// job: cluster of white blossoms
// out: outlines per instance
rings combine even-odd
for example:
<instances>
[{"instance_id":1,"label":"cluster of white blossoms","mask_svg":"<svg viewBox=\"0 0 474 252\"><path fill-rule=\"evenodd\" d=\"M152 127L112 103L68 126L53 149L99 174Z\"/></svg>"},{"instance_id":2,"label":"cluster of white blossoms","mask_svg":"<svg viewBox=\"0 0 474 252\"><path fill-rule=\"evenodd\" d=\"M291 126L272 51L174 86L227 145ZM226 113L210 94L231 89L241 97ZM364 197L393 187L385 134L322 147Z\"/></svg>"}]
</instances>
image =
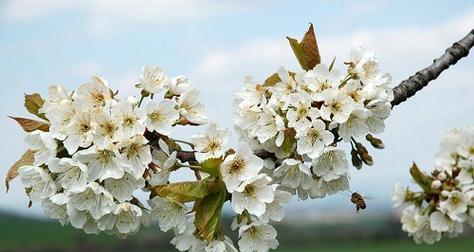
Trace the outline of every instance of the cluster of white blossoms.
<instances>
[{"instance_id":1,"label":"cluster of white blossoms","mask_svg":"<svg viewBox=\"0 0 474 252\"><path fill-rule=\"evenodd\" d=\"M190 82L183 76L171 78L166 77L161 69L144 66L138 86L142 91L142 100L138 101L134 96L121 101L103 78L95 77L72 92L68 92L60 85L49 86L49 99L41 100L37 114L48 121L49 131L33 130L25 139L30 150L34 151L34 160L31 165L21 166L18 171L19 175L32 203L39 203L47 215L58 220L63 224L68 223L89 233L104 231L125 235L138 231L140 226L149 222L149 211L134 197L134 193L149 184L168 183L169 171L175 162L166 145L162 140L156 149L151 146L145 132L154 132L164 137L168 136L175 125L202 124L207 120L197 91L190 87ZM142 102L147 96L153 99ZM153 163L156 167L149 168Z\"/></svg>"},{"instance_id":2,"label":"cluster of white blossoms","mask_svg":"<svg viewBox=\"0 0 474 252\"><path fill-rule=\"evenodd\" d=\"M389 86L391 79L389 75L380 71L374 54L356 46L351 52L349 60L345 63L348 69L345 73L333 68L334 62L329 66L320 63L310 70L294 73L281 68L263 84L259 84L249 77L241 92L237 93L235 104L236 114L235 127L243 141L247 142L256 153L270 154L264 161L265 172L279 185L278 189L284 190L298 195L300 199L319 198L349 189L349 166L345 151L336 144L341 141L352 144L352 163L359 169L363 163L372 166L372 159L363 145L356 141L356 137L366 137L376 148L383 148L381 141L370 134L381 133L384 129L384 120L390 115L393 94Z\"/></svg>"},{"instance_id":3,"label":"cluster of white blossoms","mask_svg":"<svg viewBox=\"0 0 474 252\"><path fill-rule=\"evenodd\" d=\"M461 129L456 129L449 131L441 145L441 149L436 158L435 168L428 175L422 172L414 165L410 171L414 180L421 188L422 192L415 192L396 183L392 198L395 206L405 206L401 217L402 229L418 243L424 242L432 244L438 241L444 236L455 237L463 232L463 224L467 222L474 227L474 126Z\"/></svg>"},{"instance_id":4,"label":"cluster of white blossoms","mask_svg":"<svg viewBox=\"0 0 474 252\"><path fill-rule=\"evenodd\" d=\"M277 184L273 184L271 178L262 172L264 161L255 155L246 143L242 143L235 149L225 149L230 134L228 130L219 128L216 123L211 123L202 135L193 136L191 142L194 148L196 160L202 164L209 162L216 162L217 176L223 181L224 198L230 198L232 208L236 214L232 226L233 230L239 229L239 251L266 251L276 248L279 244L276 239L277 231L268 223L272 220L279 221L283 220L284 211L281 204L288 202L291 196L288 192L277 190ZM221 235L220 239L207 242L196 234L196 226L192 224L195 220L195 213L191 213L186 205L178 202L171 202L155 196L151 201L151 205L157 204L162 206L155 207L162 230L174 229L176 237L171 241L179 251L200 251L204 250L216 252L231 251L237 251L229 237ZM166 201L168 205L162 203Z\"/></svg>"},{"instance_id":5,"label":"cluster of white blossoms","mask_svg":"<svg viewBox=\"0 0 474 252\"><path fill-rule=\"evenodd\" d=\"M25 107L43 121L14 117L28 134L26 139L29 149L11 169L7 178L7 185L17 171L32 203L40 203L47 215L90 233L108 232L117 234L122 237L137 232L141 226L157 221L160 230L174 232L175 236L171 242L179 251L206 252L238 251L229 237L225 235L221 220L224 204L228 201L234 213L231 229L238 230L238 249L243 252L264 251L278 248L277 232L270 222L283 220L284 213L283 204L290 201L292 194L297 194L301 199L319 198L349 189L349 166L345 151L336 144L343 141L351 144L352 163L359 169L363 163L371 165L373 161L367 150L356 138L365 137L375 148L383 148L383 143L372 135L384 131L384 120L390 115L392 95L389 75L379 71L375 55L357 46L351 53L345 74L323 64L318 64L311 70L295 74L282 68L262 85L248 79L243 91L236 95L237 118L235 124L242 141L236 148L228 148L230 130L219 128L216 123L210 123L201 135L192 136L190 141L179 140L171 136L175 126L194 126L208 123L204 108L199 99L199 92L191 87L189 80L182 76L168 78L159 67L144 67L137 87L141 94L121 100L102 77L94 77L70 93L58 84L49 87L49 98L45 100L38 94L25 96ZM195 180L171 182L170 178L173 172L182 168L194 171ZM143 204L137 195L139 191L150 196Z\"/></svg>"}]
</instances>

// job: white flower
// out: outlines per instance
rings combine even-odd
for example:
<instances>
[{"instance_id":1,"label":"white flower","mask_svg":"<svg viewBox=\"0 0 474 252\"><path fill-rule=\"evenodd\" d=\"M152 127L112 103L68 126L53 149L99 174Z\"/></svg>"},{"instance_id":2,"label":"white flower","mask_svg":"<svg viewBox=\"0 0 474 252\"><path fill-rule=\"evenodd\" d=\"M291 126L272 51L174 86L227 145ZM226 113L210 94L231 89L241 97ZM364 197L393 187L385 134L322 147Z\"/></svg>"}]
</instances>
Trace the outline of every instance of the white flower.
<instances>
[{"instance_id":1,"label":"white flower","mask_svg":"<svg viewBox=\"0 0 474 252\"><path fill-rule=\"evenodd\" d=\"M281 146L284 140L284 135L285 125L283 120L281 116L276 113L273 109L265 107L257 123L258 127L256 133L257 136L260 143L263 143L277 135L276 141L275 142L276 146Z\"/></svg>"},{"instance_id":2,"label":"white flower","mask_svg":"<svg viewBox=\"0 0 474 252\"><path fill-rule=\"evenodd\" d=\"M67 212L69 217L69 221L73 227L80 229L84 229L82 230L87 234L98 234L100 230L98 229L98 225L95 219L87 212L83 211L79 211L75 208L69 205L68 203L67 208Z\"/></svg>"},{"instance_id":3,"label":"white flower","mask_svg":"<svg viewBox=\"0 0 474 252\"><path fill-rule=\"evenodd\" d=\"M64 140L65 136L65 131L67 126L71 121L76 112L76 109L73 104L71 100L66 99L57 104L55 103L45 103L41 109L44 109L47 104L49 105L45 112L44 112L46 117L50 123L49 132L51 132L54 138Z\"/></svg>"},{"instance_id":4,"label":"white flower","mask_svg":"<svg viewBox=\"0 0 474 252\"><path fill-rule=\"evenodd\" d=\"M116 215L116 219L115 226L120 233L124 234L133 233L138 231L141 222L142 210L137 206L126 202L118 205L117 206L113 213Z\"/></svg>"},{"instance_id":5,"label":"white flower","mask_svg":"<svg viewBox=\"0 0 474 252\"><path fill-rule=\"evenodd\" d=\"M338 132L341 137L345 142L349 142L352 137L366 136L369 132L369 128L366 124L366 118L371 114L369 110L363 109L355 109L350 115L348 119L344 123L340 124Z\"/></svg>"},{"instance_id":6,"label":"white flower","mask_svg":"<svg viewBox=\"0 0 474 252\"><path fill-rule=\"evenodd\" d=\"M44 132L39 130L35 130L27 135L25 139L26 144L27 144L29 149L36 151L34 155L34 159L33 166L39 166L43 164L47 164L49 160L55 157L57 153L57 144L56 140L52 138L52 135L48 132Z\"/></svg>"},{"instance_id":7,"label":"white flower","mask_svg":"<svg viewBox=\"0 0 474 252\"><path fill-rule=\"evenodd\" d=\"M452 229L453 225L453 221L447 216L443 213L438 211L434 211L430 216L430 227L433 231L442 232L446 232Z\"/></svg>"},{"instance_id":8,"label":"white flower","mask_svg":"<svg viewBox=\"0 0 474 252\"><path fill-rule=\"evenodd\" d=\"M28 195L31 201L36 202L42 199L47 198L53 195L57 191L57 186L50 174L42 168L35 166L21 166L18 171L18 173L24 187L27 188Z\"/></svg>"},{"instance_id":9,"label":"white flower","mask_svg":"<svg viewBox=\"0 0 474 252\"><path fill-rule=\"evenodd\" d=\"M416 215L415 217L417 228L417 230L413 235L415 242L420 243L423 241L429 244L433 244L441 239L441 233L436 231L432 230L430 226L430 219L428 216L422 215Z\"/></svg>"},{"instance_id":10,"label":"white flower","mask_svg":"<svg viewBox=\"0 0 474 252\"><path fill-rule=\"evenodd\" d=\"M418 226L416 220L417 213L414 205L412 205L404 209L401 216L402 230L411 234L415 233L418 229Z\"/></svg>"},{"instance_id":11,"label":"white flower","mask_svg":"<svg viewBox=\"0 0 474 252\"><path fill-rule=\"evenodd\" d=\"M378 62L373 52L367 52L363 47L359 45L351 50L351 56L349 60L350 64L349 71L354 74L355 74L363 81L373 78L378 72Z\"/></svg>"},{"instance_id":12,"label":"white flower","mask_svg":"<svg viewBox=\"0 0 474 252\"><path fill-rule=\"evenodd\" d=\"M154 68L150 66L146 65L142 68L142 72L140 76L140 82L137 86L142 89L149 93L156 94L166 90L166 89L168 85L168 78L166 77L164 72L158 66Z\"/></svg>"},{"instance_id":13,"label":"white flower","mask_svg":"<svg viewBox=\"0 0 474 252\"><path fill-rule=\"evenodd\" d=\"M113 106L111 110L111 115L116 119L120 126L121 134L122 137L127 138L131 137L137 134L143 134L145 131L144 121L146 120L146 116L145 111L141 108L132 106L134 105L128 101L122 101Z\"/></svg>"},{"instance_id":14,"label":"white flower","mask_svg":"<svg viewBox=\"0 0 474 252\"><path fill-rule=\"evenodd\" d=\"M172 95L176 95L178 96L182 94L191 88L191 84L188 78L180 75L181 76L172 77L169 83L168 84L169 90L168 92Z\"/></svg>"},{"instance_id":15,"label":"white flower","mask_svg":"<svg viewBox=\"0 0 474 252\"><path fill-rule=\"evenodd\" d=\"M96 146L100 149L102 149L117 141L121 138L119 130L120 125L116 118L111 117L108 112L100 110L93 114L93 118L97 126L95 130L93 141Z\"/></svg>"},{"instance_id":16,"label":"white flower","mask_svg":"<svg viewBox=\"0 0 474 252\"><path fill-rule=\"evenodd\" d=\"M297 90L298 84L296 81L285 68L281 66L277 71L278 77L279 77L281 81L276 83L272 88L273 94L282 99L278 102L281 102L286 105L290 104L289 103L290 96L289 95L296 92Z\"/></svg>"},{"instance_id":17,"label":"white flower","mask_svg":"<svg viewBox=\"0 0 474 252\"><path fill-rule=\"evenodd\" d=\"M100 218L104 215L112 212L115 206L113 196L97 183L92 181L83 192L73 193L70 194L70 199L69 204L75 208L80 211L86 211L96 220Z\"/></svg>"},{"instance_id":18,"label":"white flower","mask_svg":"<svg viewBox=\"0 0 474 252\"><path fill-rule=\"evenodd\" d=\"M82 111L87 112L95 108L105 106L110 104L112 100L112 92L107 85L107 81L101 78L102 77L92 76L91 81L81 85L77 88L73 95L73 99L77 108Z\"/></svg>"},{"instance_id":19,"label":"white flower","mask_svg":"<svg viewBox=\"0 0 474 252\"><path fill-rule=\"evenodd\" d=\"M324 122L313 115L311 117L311 122L306 122L296 134L297 140L297 150L299 154L305 154L312 159L314 159L320 156L325 146L329 146L334 140L334 135L328 130L326 130L326 126Z\"/></svg>"},{"instance_id":20,"label":"white flower","mask_svg":"<svg viewBox=\"0 0 474 252\"><path fill-rule=\"evenodd\" d=\"M72 157L80 162L87 164L89 169L88 177L89 181L93 181L97 179L101 181L108 178L113 178L117 179L122 177L124 174L124 170L128 169L128 164L119 156L119 152L116 146L111 145L104 149L99 149L93 145L91 148L77 152L77 153Z\"/></svg>"},{"instance_id":21,"label":"white flower","mask_svg":"<svg viewBox=\"0 0 474 252\"><path fill-rule=\"evenodd\" d=\"M205 251L208 252L238 252L238 251L234 246L232 241L229 237L225 236L224 235L224 240L214 240L209 243L205 248Z\"/></svg>"},{"instance_id":22,"label":"white flower","mask_svg":"<svg viewBox=\"0 0 474 252\"><path fill-rule=\"evenodd\" d=\"M94 131L96 125L91 119L91 114L86 112L82 113L76 113L69 124L65 129L65 133L67 136L63 143L65 147L70 155L74 154L78 149L80 147L84 148L88 147L92 144Z\"/></svg>"},{"instance_id":23,"label":"white flower","mask_svg":"<svg viewBox=\"0 0 474 252\"><path fill-rule=\"evenodd\" d=\"M145 109L147 114L147 118L145 122L146 127L150 132L155 131L163 135L170 135L173 124L177 121L179 117L179 113L176 109L176 103L172 100L165 99L160 102L155 101L151 101L146 105Z\"/></svg>"},{"instance_id":24,"label":"white flower","mask_svg":"<svg viewBox=\"0 0 474 252\"><path fill-rule=\"evenodd\" d=\"M266 100L265 95L267 88L259 84L250 76L246 76L244 81L245 83L244 87L242 87L241 91L235 94L236 105L237 103L239 108L243 110L247 110L253 108L266 104Z\"/></svg>"},{"instance_id":25,"label":"white flower","mask_svg":"<svg viewBox=\"0 0 474 252\"><path fill-rule=\"evenodd\" d=\"M259 216L263 215L265 213L266 205L265 203L269 203L274 200L274 196L275 188L270 185L269 184L272 179L264 174L260 174L250 180L242 182L238 188L232 193L232 207L235 212L241 214L245 210L254 215Z\"/></svg>"},{"instance_id":26,"label":"white flower","mask_svg":"<svg viewBox=\"0 0 474 252\"><path fill-rule=\"evenodd\" d=\"M393 203L393 206L396 207L400 206L405 202L408 189L407 187L402 187L400 183L397 182L395 185L393 190L391 199Z\"/></svg>"},{"instance_id":27,"label":"white flower","mask_svg":"<svg viewBox=\"0 0 474 252\"><path fill-rule=\"evenodd\" d=\"M240 251L245 252L265 252L271 249L276 249L280 243L276 240L277 232L271 225L265 224L258 221L253 221L251 224L240 227L239 231L239 235L240 239L238 243Z\"/></svg>"},{"instance_id":28,"label":"white flower","mask_svg":"<svg viewBox=\"0 0 474 252\"><path fill-rule=\"evenodd\" d=\"M473 159L473 164L465 167L462 167L460 172L458 176L457 177L457 181L458 179L460 183L465 185L469 185L473 184L474 180L474 161Z\"/></svg>"},{"instance_id":29,"label":"white flower","mask_svg":"<svg viewBox=\"0 0 474 252\"><path fill-rule=\"evenodd\" d=\"M274 199L271 203L267 203L266 209L265 213L261 216L259 218L260 222L267 223L271 220L276 221L280 221L284 218L285 211L281 205L289 202L291 198L291 194L288 192L280 190L276 190Z\"/></svg>"},{"instance_id":30,"label":"white flower","mask_svg":"<svg viewBox=\"0 0 474 252\"><path fill-rule=\"evenodd\" d=\"M318 118L319 114L319 109L311 107L312 100L310 95L304 91L300 91L290 95L290 106L287 112L286 116L288 120L288 126L296 128L298 124L301 124L308 120L307 119L310 114Z\"/></svg>"},{"instance_id":31,"label":"white flower","mask_svg":"<svg viewBox=\"0 0 474 252\"><path fill-rule=\"evenodd\" d=\"M324 105L321 107L320 112L322 118L329 121L333 121L339 123L343 123L348 120L349 117L355 107L355 104L351 97L345 93L336 91L328 92L324 100Z\"/></svg>"},{"instance_id":32,"label":"white flower","mask_svg":"<svg viewBox=\"0 0 474 252\"><path fill-rule=\"evenodd\" d=\"M171 169L176 163L178 161L176 157L177 153L175 150L171 155L168 145L160 138L158 142L161 150L153 150L152 154L153 158L153 163L157 165L152 167L156 169L152 171L154 172L150 174L151 177L149 181L150 185L154 186L157 185L162 185L168 183L169 177L170 177Z\"/></svg>"},{"instance_id":33,"label":"white flower","mask_svg":"<svg viewBox=\"0 0 474 252\"><path fill-rule=\"evenodd\" d=\"M467 211L467 207L468 205L471 201L469 197L464 193L459 191L452 191L447 193L447 199L445 200L441 200L439 204L440 209L441 209L446 212L451 219L455 220L459 220L459 215Z\"/></svg>"},{"instance_id":34,"label":"white flower","mask_svg":"<svg viewBox=\"0 0 474 252\"><path fill-rule=\"evenodd\" d=\"M319 158L313 160L313 173L322 178L323 180L328 181L334 180L344 175L348 172L348 160L347 162L345 151L338 149L334 147L327 147L323 152Z\"/></svg>"},{"instance_id":35,"label":"white flower","mask_svg":"<svg viewBox=\"0 0 474 252\"><path fill-rule=\"evenodd\" d=\"M178 103L179 111L180 115L190 122L196 124L203 124L207 122L207 117L205 114L206 112L203 104L199 100L200 96L199 91L195 89L192 89L188 91L181 94L178 99Z\"/></svg>"},{"instance_id":36,"label":"white flower","mask_svg":"<svg viewBox=\"0 0 474 252\"><path fill-rule=\"evenodd\" d=\"M383 131L385 127L384 119L388 118L391 112L391 106L390 102L386 102L382 103L370 104L366 105L366 108L370 110L371 114L365 119L365 123L367 126L370 132L377 134L383 132Z\"/></svg>"},{"instance_id":37,"label":"white flower","mask_svg":"<svg viewBox=\"0 0 474 252\"><path fill-rule=\"evenodd\" d=\"M300 187L304 189L310 189L312 181L312 175L309 167L305 165L302 161L290 158L283 160L282 164L273 171L273 175L278 181L281 185L289 187L295 189Z\"/></svg>"},{"instance_id":38,"label":"white flower","mask_svg":"<svg viewBox=\"0 0 474 252\"><path fill-rule=\"evenodd\" d=\"M254 155L248 144L242 142L236 150L234 154L228 155L223 162L220 167L222 178L227 188L228 192L232 193L238 187L241 182L249 180L256 176L263 167L263 160L258 157Z\"/></svg>"},{"instance_id":39,"label":"white flower","mask_svg":"<svg viewBox=\"0 0 474 252\"><path fill-rule=\"evenodd\" d=\"M335 69L329 70L328 66L322 64L318 64L313 69L308 71L305 77L305 82L310 90L314 92L312 95L316 101L323 101L329 91L330 92L335 88L339 87L342 77L339 71Z\"/></svg>"},{"instance_id":40,"label":"white flower","mask_svg":"<svg viewBox=\"0 0 474 252\"><path fill-rule=\"evenodd\" d=\"M48 163L48 167L51 172L56 173L56 177L55 181L63 187L65 191L78 192L84 191L87 185L88 181L87 179L88 169L86 165L70 158L54 158Z\"/></svg>"},{"instance_id":41,"label":"white flower","mask_svg":"<svg viewBox=\"0 0 474 252\"><path fill-rule=\"evenodd\" d=\"M187 208L184 204L177 202L173 202L163 198L157 196L148 201L152 209L151 217L158 220L160 229L165 232L173 228L176 232L181 233L185 231L186 225L186 216Z\"/></svg>"},{"instance_id":42,"label":"white flower","mask_svg":"<svg viewBox=\"0 0 474 252\"><path fill-rule=\"evenodd\" d=\"M313 182L312 186L308 192L308 196L311 198L322 198L326 196L327 195L332 195L337 193L340 192L349 190L349 179L348 174L345 174L336 179L329 181L325 181L324 179L320 178L313 178Z\"/></svg>"},{"instance_id":43,"label":"white flower","mask_svg":"<svg viewBox=\"0 0 474 252\"><path fill-rule=\"evenodd\" d=\"M43 210L47 216L54 219L58 219L59 222L64 226L68 221L67 209L66 205L69 200L69 199L64 193L60 193L54 195L49 198L46 198L42 200L41 205Z\"/></svg>"},{"instance_id":44,"label":"white flower","mask_svg":"<svg viewBox=\"0 0 474 252\"><path fill-rule=\"evenodd\" d=\"M205 131L204 135L192 136L192 143L194 144L196 152L195 155L196 159L200 162L202 162L208 159L215 158L219 158L224 155L225 151L223 148L226 144L228 140L229 136L229 130L225 129L218 128L217 123L210 123L208 127Z\"/></svg>"},{"instance_id":45,"label":"white flower","mask_svg":"<svg viewBox=\"0 0 474 252\"><path fill-rule=\"evenodd\" d=\"M119 155L123 161L127 164L125 170L131 174L137 179L143 176L145 170L152 161L152 156L150 147L148 144L148 140L142 135L137 135L132 138L123 141L118 143L117 147L120 151Z\"/></svg>"},{"instance_id":46,"label":"white flower","mask_svg":"<svg viewBox=\"0 0 474 252\"><path fill-rule=\"evenodd\" d=\"M205 242L200 239L197 238L194 233L196 228L192 220L190 219L186 221L184 231L179 233L176 233L174 238L169 242L175 246L177 250L181 251L185 251L189 250L191 252L203 252L206 246Z\"/></svg>"},{"instance_id":47,"label":"white flower","mask_svg":"<svg viewBox=\"0 0 474 252\"><path fill-rule=\"evenodd\" d=\"M145 182L142 177L136 178L129 173L125 173L123 177L117 179L109 178L104 180L104 188L113 195L116 200L120 202L123 202L127 200L131 200L133 197L133 193L136 189L145 187Z\"/></svg>"}]
</instances>

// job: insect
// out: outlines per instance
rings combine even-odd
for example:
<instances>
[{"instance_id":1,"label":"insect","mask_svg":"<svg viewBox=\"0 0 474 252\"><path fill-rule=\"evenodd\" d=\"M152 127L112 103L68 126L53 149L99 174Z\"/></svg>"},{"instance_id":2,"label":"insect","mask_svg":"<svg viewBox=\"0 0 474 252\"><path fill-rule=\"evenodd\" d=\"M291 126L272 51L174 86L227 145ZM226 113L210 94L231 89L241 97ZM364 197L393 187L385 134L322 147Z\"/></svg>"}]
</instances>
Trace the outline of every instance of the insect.
<instances>
[{"instance_id":1,"label":"insect","mask_svg":"<svg viewBox=\"0 0 474 252\"><path fill-rule=\"evenodd\" d=\"M361 195L360 193L356 192L351 192L350 190L351 194L351 202L356 205L356 212L358 213L360 209L366 209L367 205L366 206L366 201L367 199L371 199L371 197L366 197Z\"/></svg>"},{"instance_id":2,"label":"insect","mask_svg":"<svg viewBox=\"0 0 474 252\"><path fill-rule=\"evenodd\" d=\"M358 213L360 209L365 209L366 207L366 203L362 195L356 192L353 192L351 196L351 202L355 204L356 206L356 210Z\"/></svg>"}]
</instances>

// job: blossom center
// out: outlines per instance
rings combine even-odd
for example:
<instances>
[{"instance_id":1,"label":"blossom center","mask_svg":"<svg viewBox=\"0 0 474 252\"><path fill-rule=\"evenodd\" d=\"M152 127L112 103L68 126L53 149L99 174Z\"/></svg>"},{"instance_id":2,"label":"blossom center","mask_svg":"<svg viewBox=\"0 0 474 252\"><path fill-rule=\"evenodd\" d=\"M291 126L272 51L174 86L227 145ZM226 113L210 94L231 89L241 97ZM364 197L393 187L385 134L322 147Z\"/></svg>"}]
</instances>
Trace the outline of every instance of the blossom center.
<instances>
[{"instance_id":1,"label":"blossom center","mask_svg":"<svg viewBox=\"0 0 474 252\"><path fill-rule=\"evenodd\" d=\"M152 122L157 122L161 120L162 116L160 112L156 111L155 111L149 115L149 119L150 118Z\"/></svg>"},{"instance_id":2,"label":"blossom center","mask_svg":"<svg viewBox=\"0 0 474 252\"><path fill-rule=\"evenodd\" d=\"M237 159L234 159L230 166L230 171L229 171L231 174L234 173L241 171L245 166L245 162L244 160L240 158L235 158Z\"/></svg>"},{"instance_id":3,"label":"blossom center","mask_svg":"<svg viewBox=\"0 0 474 252\"><path fill-rule=\"evenodd\" d=\"M248 184L247 186L246 184L244 191L245 195L252 197L256 197L257 188L256 187L254 184Z\"/></svg>"}]
</instances>

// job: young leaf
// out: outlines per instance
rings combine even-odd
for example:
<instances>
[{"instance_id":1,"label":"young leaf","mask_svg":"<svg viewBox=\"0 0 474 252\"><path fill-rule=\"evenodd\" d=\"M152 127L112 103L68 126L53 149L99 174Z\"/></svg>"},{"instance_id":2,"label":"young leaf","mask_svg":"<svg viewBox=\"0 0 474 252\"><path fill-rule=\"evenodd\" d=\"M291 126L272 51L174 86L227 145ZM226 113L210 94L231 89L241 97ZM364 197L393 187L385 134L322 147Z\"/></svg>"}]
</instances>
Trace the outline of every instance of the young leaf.
<instances>
[{"instance_id":1,"label":"young leaf","mask_svg":"<svg viewBox=\"0 0 474 252\"><path fill-rule=\"evenodd\" d=\"M181 182L155 186L151 189L152 193L152 197L157 195L161 197L169 200L183 203L190 202L202 199L207 195L217 190L217 186L215 181L208 179L204 179L206 180Z\"/></svg>"},{"instance_id":2,"label":"young leaf","mask_svg":"<svg viewBox=\"0 0 474 252\"><path fill-rule=\"evenodd\" d=\"M431 191L431 180L426 174L419 170L418 166L414 163L410 169L410 173L412 177L423 190L427 192Z\"/></svg>"},{"instance_id":3,"label":"young leaf","mask_svg":"<svg viewBox=\"0 0 474 252\"><path fill-rule=\"evenodd\" d=\"M32 165L34 161L34 155L36 151L28 149L24 154L23 154L21 158L12 165L7 174L5 178L6 191L8 192L9 188L9 184L14 178L18 176L18 170L21 166L28 165Z\"/></svg>"},{"instance_id":4,"label":"young leaf","mask_svg":"<svg viewBox=\"0 0 474 252\"><path fill-rule=\"evenodd\" d=\"M12 119L18 122L18 124L22 127L24 131L29 132L35 131L36 130L40 130L45 132L49 131L49 125L48 123L35 120L31 119L16 117L8 116Z\"/></svg>"},{"instance_id":5,"label":"young leaf","mask_svg":"<svg viewBox=\"0 0 474 252\"><path fill-rule=\"evenodd\" d=\"M290 37L287 37L294 53L299 63L304 70L309 70L313 68L322 61L321 59L316 39L313 26L311 23L308 30L304 36L301 42L298 42L298 40Z\"/></svg>"},{"instance_id":6,"label":"young leaf","mask_svg":"<svg viewBox=\"0 0 474 252\"><path fill-rule=\"evenodd\" d=\"M201 170L214 176L218 177L220 174L220 169L219 171L220 166L223 161L220 157L219 159L210 159L206 160L202 163L201 164Z\"/></svg>"},{"instance_id":7,"label":"young leaf","mask_svg":"<svg viewBox=\"0 0 474 252\"><path fill-rule=\"evenodd\" d=\"M226 200L227 192L224 185L221 181L219 188L217 192L210 194L201 200L196 201L194 207L195 214L195 218L194 222L197 230L197 234L203 239L209 242L215 239L222 231L221 223L220 219L223 205Z\"/></svg>"},{"instance_id":8,"label":"young leaf","mask_svg":"<svg viewBox=\"0 0 474 252\"><path fill-rule=\"evenodd\" d=\"M44 101L40 95L36 93L29 95L25 94L25 98L24 105L28 112L37 116L42 119L47 120L47 119L44 114L39 112L39 109L43 106L44 102Z\"/></svg>"},{"instance_id":9,"label":"young leaf","mask_svg":"<svg viewBox=\"0 0 474 252\"><path fill-rule=\"evenodd\" d=\"M275 73L273 74L266 79L263 85L264 86L273 86L277 83L281 81L281 80L277 73Z\"/></svg>"}]
</instances>

